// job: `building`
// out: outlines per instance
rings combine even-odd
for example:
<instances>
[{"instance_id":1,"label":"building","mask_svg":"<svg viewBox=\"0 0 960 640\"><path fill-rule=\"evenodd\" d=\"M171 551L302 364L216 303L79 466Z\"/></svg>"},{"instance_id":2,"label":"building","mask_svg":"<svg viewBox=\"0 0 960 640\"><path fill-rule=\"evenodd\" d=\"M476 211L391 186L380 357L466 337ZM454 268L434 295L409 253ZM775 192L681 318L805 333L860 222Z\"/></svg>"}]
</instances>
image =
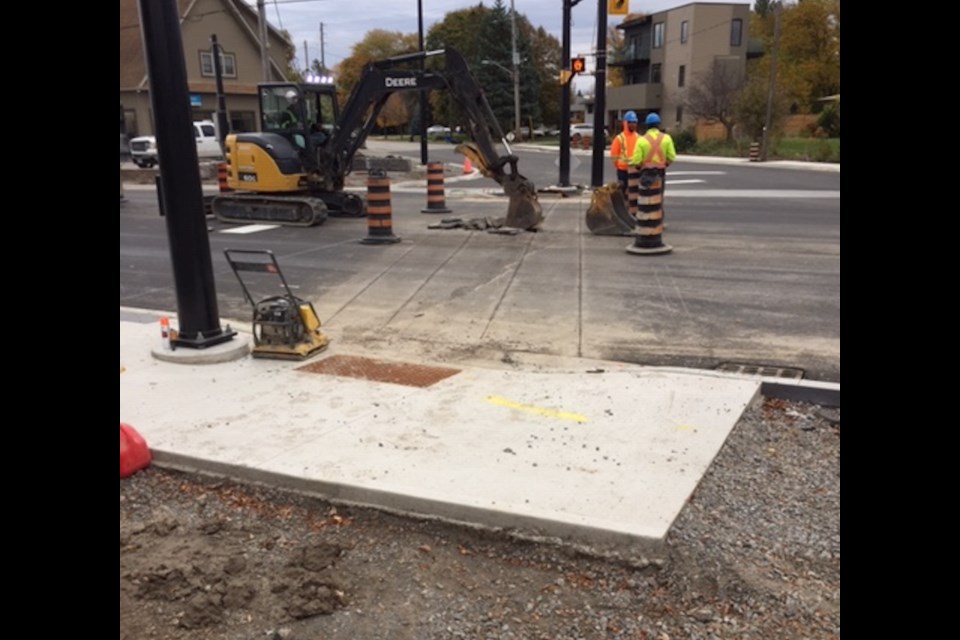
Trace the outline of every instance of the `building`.
<instances>
[{"instance_id":1,"label":"building","mask_svg":"<svg viewBox=\"0 0 960 640\"><path fill-rule=\"evenodd\" d=\"M608 61L608 67L622 67L625 85L618 87L608 87L606 92L607 126L614 131L621 114L629 110L635 110L642 121L647 113L655 111L660 114L664 129L678 131L693 127L696 123L683 109L684 92L696 78L709 72L717 63L725 66L727 70L745 77L748 45L749 4L711 4L695 2L649 15L628 16L617 28L623 30L625 47Z\"/></svg>"},{"instance_id":2,"label":"building","mask_svg":"<svg viewBox=\"0 0 960 640\"><path fill-rule=\"evenodd\" d=\"M241 0L177 0L192 113L195 120L213 120L217 105L215 76L210 36L215 34L223 52L221 62L225 95L230 125L233 131L254 131L258 129L258 107L257 84L263 80L263 66L261 62L258 13ZM124 114L127 135L132 136L155 134L149 82L139 19L138 0L120 0L120 101ZM284 34L268 26L270 81L283 81L287 63L295 50Z\"/></svg>"}]
</instances>

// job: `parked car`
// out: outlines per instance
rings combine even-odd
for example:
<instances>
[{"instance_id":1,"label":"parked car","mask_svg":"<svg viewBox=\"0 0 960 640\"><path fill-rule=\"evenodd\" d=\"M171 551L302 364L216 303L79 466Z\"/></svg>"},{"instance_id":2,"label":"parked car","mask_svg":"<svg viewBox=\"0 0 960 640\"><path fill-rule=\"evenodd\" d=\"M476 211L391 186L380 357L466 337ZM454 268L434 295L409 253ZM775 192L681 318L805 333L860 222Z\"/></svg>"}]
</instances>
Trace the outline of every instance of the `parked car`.
<instances>
[{"instance_id":1,"label":"parked car","mask_svg":"<svg viewBox=\"0 0 960 640\"><path fill-rule=\"evenodd\" d=\"M548 127L544 125L541 125L533 129L533 135L536 137L559 136L560 132L559 128L553 127Z\"/></svg>"},{"instance_id":2,"label":"parked car","mask_svg":"<svg viewBox=\"0 0 960 640\"><path fill-rule=\"evenodd\" d=\"M570 125L570 139L572 143L580 143L583 137L592 138L594 134L594 123L578 123ZM605 128L604 130L605 140L609 140L609 133Z\"/></svg>"},{"instance_id":3,"label":"parked car","mask_svg":"<svg viewBox=\"0 0 960 640\"><path fill-rule=\"evenodd\" d=\"M451 134L451 128L443 125L434 125L427 128L426 132L428 136L447 136Z\"/></svg>"},{"instance_id":4,"label":"parked car","mask_svg":"<svg viewBox=\"0 0 960 640\"><path fill-rule=\"evenodd\" d=\"M222 158L222 151L216 135L216 129L213 121L198 121L193 123L194 133L197 145L198 160L217 160ZM130 140L130 153L132 161L140 167L145 168L154 166L158 164L158 157L157 145L155 136L140 136Z\"/></svg>"}]
</instances>

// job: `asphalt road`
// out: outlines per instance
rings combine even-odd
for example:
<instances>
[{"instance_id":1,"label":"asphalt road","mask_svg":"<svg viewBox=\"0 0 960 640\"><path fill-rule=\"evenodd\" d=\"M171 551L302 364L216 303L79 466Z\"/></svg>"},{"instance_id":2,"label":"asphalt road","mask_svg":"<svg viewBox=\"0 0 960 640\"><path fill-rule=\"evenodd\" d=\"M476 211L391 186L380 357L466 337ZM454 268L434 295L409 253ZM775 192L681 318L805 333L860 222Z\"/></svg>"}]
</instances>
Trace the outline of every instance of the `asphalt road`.
<instances>
[{"instance_id":1,"label":"asphalt road","mask_svg":"<svg viewBox=\"0 0 960 640\"><path fill-rule=\"evenodd\" d=\"M250 321L250 308L223 256L224 248L273 250L297 295L313 302L330 337L366 350L413 353L441 359L497 359L557 355L709 369L728 363L797 369L808 379L840 382L840 220L839 173L679 161L671 168L666 197L667 229L663 239L675 249L665 256L636 256L625 253L630 239L590 235L583 221L590 195L568 198L542 196L545 218L541 232L509 236L462 230L428 230L426 225L444 216L419 212L426 205L424 192L397 187L392 196L394 229L403 242L369 247L357 241L367 235L365 219L333 219L309 229L280 227L254 232L208 219L220 317L227 321ZM120 206L120 306L173 311L177 308L165 224L157 213L155 192L149 186L126 190L127 201ZM505 200L489 194L496 185L483 180L447 183L449 215L468 218L505 215ZM523 150L521 172L543 185L556 172L555 154ZM277 294L277 281L249 282L256 298ZM587 161L572 171L572 182L590 178Z\"/></svg>"}]
</instances>

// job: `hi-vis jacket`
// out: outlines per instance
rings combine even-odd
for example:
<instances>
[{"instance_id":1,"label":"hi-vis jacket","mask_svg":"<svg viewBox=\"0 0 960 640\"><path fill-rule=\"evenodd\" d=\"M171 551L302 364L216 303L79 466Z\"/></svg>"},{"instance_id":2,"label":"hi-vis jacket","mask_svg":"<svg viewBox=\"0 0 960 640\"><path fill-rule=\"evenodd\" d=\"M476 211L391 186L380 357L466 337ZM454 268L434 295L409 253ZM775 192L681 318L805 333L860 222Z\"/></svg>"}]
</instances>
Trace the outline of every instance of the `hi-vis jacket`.
<instances>
[{"instance_id":1,"label":"hi-vis jacket","mask_svg":"<svg viewBox=\"0 0 960 640\"><path fill-rule=\"evenodd\" d=\"M617 169L627 171L632 157L639 134L635 131L630 130L626 122L624 122L622 132L616 136L611 144L610 155Z\"/></svg>"},{"instance_id":2,"label":"hi-vis jacket","mask_svg":"<svg viewBox=\"0 0 960 640\"><path fill-rule=\"evenodd\" d=\"M630 160L631 164L637 165L641 168L655 168L664 169L676 159L676 153L673 141L671 136L654 127L647 130L645 134L639 137Z\"/></svg>"}]
</instances>

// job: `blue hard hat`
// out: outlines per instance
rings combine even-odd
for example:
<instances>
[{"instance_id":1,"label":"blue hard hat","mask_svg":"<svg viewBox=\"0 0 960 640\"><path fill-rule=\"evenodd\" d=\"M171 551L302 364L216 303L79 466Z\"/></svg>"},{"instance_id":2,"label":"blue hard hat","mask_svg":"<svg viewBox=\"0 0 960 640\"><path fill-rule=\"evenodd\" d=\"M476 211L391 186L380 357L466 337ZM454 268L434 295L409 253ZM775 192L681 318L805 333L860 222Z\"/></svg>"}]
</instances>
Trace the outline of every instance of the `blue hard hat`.
<instances>
[{"instance_id":1,"label":"blue hard hat","mask_svg":"<svg viewBox=\"0 0 960 640\"><path fill-rule=\"evenodd\" d=\"M645 123L647 126L651 126L660 124L661 120L658 114L653 112L646 116Z\"/></svg>"},{"instance_id":2,"label":"blue hard hat","mask_svg":"<svg viewBox=\"0 0 960 640\"><path fill-rule=\"evenodd\" d=\"M624 116L624 121L628 123L638 123L638 118L635 112L631 110L626 112Z\"/></svg>"}]
</instances>

